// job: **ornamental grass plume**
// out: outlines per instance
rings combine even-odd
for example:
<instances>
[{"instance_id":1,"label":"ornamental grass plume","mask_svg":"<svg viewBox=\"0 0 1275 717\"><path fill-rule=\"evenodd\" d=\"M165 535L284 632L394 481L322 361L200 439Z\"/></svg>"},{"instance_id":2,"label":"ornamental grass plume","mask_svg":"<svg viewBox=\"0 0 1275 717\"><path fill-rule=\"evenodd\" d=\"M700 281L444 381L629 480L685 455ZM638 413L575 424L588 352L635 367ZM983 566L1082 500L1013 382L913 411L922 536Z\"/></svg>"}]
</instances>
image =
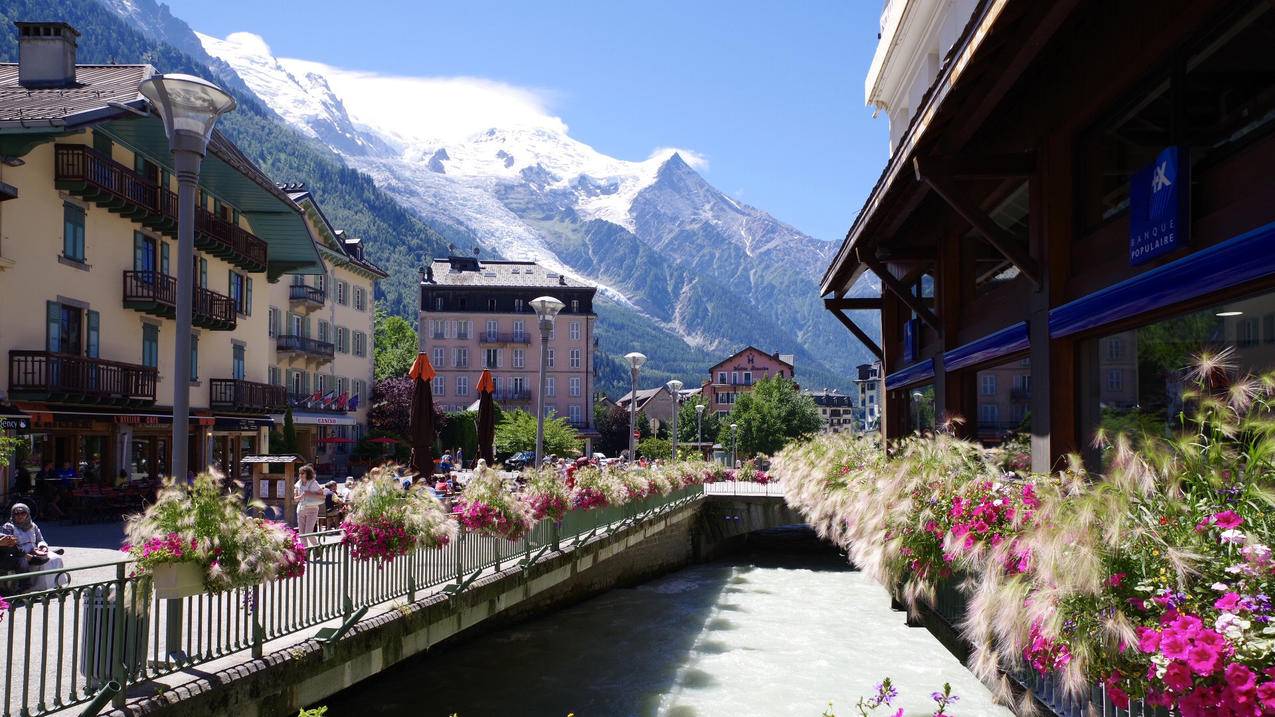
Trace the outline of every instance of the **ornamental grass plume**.
<instances>
[{"instance_id":1,"label":"ornamental grass plume","mask_svg":"<svg viewBox=\"0 0 1275 717\"><path fill-rule=\"evenodd\" d=\"M295 533L287 526L253 517L245 513L236 482L227 483L220 474L209 472L198 475L191 486L170 479L165 481L154 503L141 513L129 516L125 523L126 542L122 549L135 560L137 574L148 574L161 564L193 561L203 569L206 589L214 592L256 584L278 577L286 578L303 574L307 560L305 548L298 549ZM261 510L263 503L255 501L249 507Z\"/></svg>"},{"instance_id":2,"label":"ornamental grass plume","mask_svg":"<svg viewBox=\"0 0 1275 717\"><path fill-rule=\"evenodd\" d=\"M535 520L547 519L560 522L571 507L571 493L564 480L554 468L542 468L537 470L528 470L523 473L524 483L523 494L532 511L532 515Z\"/></svg>"},{"instance_id":3,"label":"ornamental grass plume","mask_svg":"<svg viewBox=\"0 0 1275 717\"><path fill-rule=\"evenodd\" d=\"M487 467L486 462L480 459L469 482L463 490L454 507L459 524L467 530L507 540L519 540L528 534L534 526L536 520L531 505L520 495L514 493L511 486L506 484L500 473Z\"/></svg>"},{"instance_id":4,"label":"ornamental grass plume","mask_svg":"<svg viewBox=\"0 0 1275 717\"><path fill-rule=\"evenodd\" d=\"M381 566L416 548L441 548L457 537L457 524L446 512L440 502L421 486L415 484L408 490L402 489L396 465L387 464L371 470L352 492L350 500L353 507L342 526L342 542L350 546L352 557L359 560L376 560Z\"/></svg>"}]
</instances>

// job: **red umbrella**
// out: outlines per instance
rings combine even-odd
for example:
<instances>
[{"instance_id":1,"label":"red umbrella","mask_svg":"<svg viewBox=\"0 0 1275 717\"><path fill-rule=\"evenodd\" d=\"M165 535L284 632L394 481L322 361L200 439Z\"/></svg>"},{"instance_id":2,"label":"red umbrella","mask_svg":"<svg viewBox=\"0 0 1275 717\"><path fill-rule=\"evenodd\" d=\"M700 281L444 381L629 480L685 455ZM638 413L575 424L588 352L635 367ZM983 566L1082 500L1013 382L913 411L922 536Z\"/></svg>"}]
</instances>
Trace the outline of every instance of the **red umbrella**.
<instances>
[{"instance_id":1,"label":"red umbrella","mask_svg":"<svg viewBox=\"0 0 1275 717\"><path fill-rule=\"evenodd\" d=\"M489 370L484 369L476 387L479 394L479 407L477 421L478 446L479 456L489 465L494 465L494 457L493 448L495 427L494 422L494 402L493 398L494 380Z\"/></svg>"},{"instance_id":2,"label":"red umbrella","mask_svg":"<svg viewBox=\"0 0 1275 717\"><path fill-rule=\"evenodd\" d=\"M419 475L432 476L434 469L432 458L432 450L435 439L431 382L436 373L425 353L421 351L412 365L409 376L414 380L410 420L410 432L412 448L410 467Z\"/></svg>"}]
</instances>

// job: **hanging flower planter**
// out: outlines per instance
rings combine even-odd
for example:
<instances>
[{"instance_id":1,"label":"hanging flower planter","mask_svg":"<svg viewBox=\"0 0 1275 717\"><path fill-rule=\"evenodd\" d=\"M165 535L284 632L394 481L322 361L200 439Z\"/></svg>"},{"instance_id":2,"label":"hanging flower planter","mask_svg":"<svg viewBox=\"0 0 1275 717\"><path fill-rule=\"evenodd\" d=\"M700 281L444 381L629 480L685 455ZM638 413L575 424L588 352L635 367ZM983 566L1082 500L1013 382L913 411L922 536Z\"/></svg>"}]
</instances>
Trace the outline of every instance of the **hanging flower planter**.
<instances>
[{"instance_id":1,"label":"hanging flower planter","mask_svg":"<svg viewBox=\"0 0 1275 717\"><path fill-rule=\"evenodd\" d=\"M202 594L205 590L205 566L196 561L186 560L157 564L151 570L155 595L159 599L177 599Z\"/></svg>"},{"instance_id":2,"label":"hanging flower planter","mask_svg":"<svg viewBox=\"0 0 1275 717\"><path fill-rule=\"evenodd\" d=\"M471 480L465 487L455 506L460 525L470 531L507 540L519 540L531 531L535 520L531 508L523 498L510 492L497 472L490 469L480 460Z\"/></svg>"},{"instance_id":3,"label":"hanging flower planter","mask_svg":"<svg viewBox=\"0 0 1275 717\"><path fill-rule=\"evenodd\" d=\"M342 525L342 543L350 547L351 557L357 560L374 560L383 565L418 548L441 548L454 540L457 534L457 523L449 517L439 502L419 485L405 491L396 475L396 467L388 465L371 471L352 493L350 501L354 508Z\"/></svg>"}]
</instances>

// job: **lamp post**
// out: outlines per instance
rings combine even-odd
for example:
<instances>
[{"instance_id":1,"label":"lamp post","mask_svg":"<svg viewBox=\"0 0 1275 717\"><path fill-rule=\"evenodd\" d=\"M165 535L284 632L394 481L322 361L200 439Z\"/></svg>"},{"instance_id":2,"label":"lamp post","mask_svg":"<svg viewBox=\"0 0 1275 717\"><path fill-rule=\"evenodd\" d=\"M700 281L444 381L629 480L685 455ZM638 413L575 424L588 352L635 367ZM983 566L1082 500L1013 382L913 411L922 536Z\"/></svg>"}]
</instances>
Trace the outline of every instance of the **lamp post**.
<instances>
[{"instance_id":1,"label":"lamp post","mask_svg":"<svg viewBox=\"0 0 1275 717\"><path fill-rule=\"evenodd\" d=\"M731 432L731 468L734 469L737 463L737 434L738 424L733 422L730 426Z\"/></svg>"},{"instance_id":2,"label":"lamp post","mask_svg":"<svg viewBox=\"0 0 1275 717\"><path fill-rule=\"evenodd\" d=\"M234 98L214 84L195 76L176 74L159 74L142 82L138 90L148 100L162 120L169 143L178 184L178 240L175 355L173 377L173 415L171 449L171 471L175 480L184 481L189 470L188 449L191 340L191 321L193 298L193 246L195 197L201 163L218 116L237 107Z\"/></svg>"},{"instance_id":3,"label":"lamp post","mask_svg":"<svg viewBox=\"0 0 1275 717\"><path fill-rule=\"evenodd\" d=\"M680 410L680 392L683 386L683 382L677 379L671 379L665 384L672 394L674 399L674 407L672 425L672 460L677 461L678 433L678 421Z\"/></svg>"},{"instance_id":4,"label":"lamp post","mask_svg":"<svg viewBox=\"0 0 1275 717\"><path fill-rule=\"evenodd\" d=\"M537 429L535 451L535 467L539 470L543 457L544 429L545 413L544 402L546 386L546 373L548 341L553 328L554 319L564 306L563 302L549 296L542 296L533 300L529 303L537 315L541 339L541 347L539 367L537 405Z\"/></svg>"},{"instance_id":5,"label":"lamp post","mask_svg":"<svg viewBox=\"0 0 1275 717\"><path fill-rule=\"evenodd\" d=\"M697 403L695 407L697 418L697 449L702 453L702 417L706 406L701 403Z\"/></svg>"},{"instance_id":6,"label":"lamp post","mask_svg":"<svg viewBox=\"0 0 1275 717\"><path fill-rule=\"evenodd\" d=\"M624 356L631 368L630 418L629 447L629 461L636 460L636 436L637 432L636 415L638 381L640 369L647 359L644 354L637 352L632 352Z\"/></svg>"}]
</instances>

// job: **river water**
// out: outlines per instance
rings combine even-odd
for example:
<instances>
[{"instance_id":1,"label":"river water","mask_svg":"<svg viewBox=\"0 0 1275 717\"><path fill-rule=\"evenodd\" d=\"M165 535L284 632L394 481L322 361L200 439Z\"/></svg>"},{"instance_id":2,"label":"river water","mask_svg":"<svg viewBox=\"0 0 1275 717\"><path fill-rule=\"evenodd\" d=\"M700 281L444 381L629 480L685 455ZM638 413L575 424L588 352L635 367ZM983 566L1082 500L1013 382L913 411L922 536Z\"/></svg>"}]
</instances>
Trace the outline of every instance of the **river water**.
<instances>
[{"instance_id":1,"label":"river water","mask_svg":"<svg viewBox=\"0 0 1275 717\"><path fill-rule=\"evenodd\" d=\"M909 717L933 713L930 694L948 681L961 698L951 713L962 717L1007 716L1011 713L992 705L988 691L924 629L906 627L903 613L892 611L886 591L849 566L835 551L816 543L808 532L788 530L770 533L748 552L723 561L696 565L633 588L617 589L564 610L415 658L325 701L329 717L449 717L545 716L614 717L661 715L672 717L820 717L831 702L838 717L857 715L854 705L884 676L891 676L901 693L894 707L904 707Z\"/></svg>"}]
</instances>

